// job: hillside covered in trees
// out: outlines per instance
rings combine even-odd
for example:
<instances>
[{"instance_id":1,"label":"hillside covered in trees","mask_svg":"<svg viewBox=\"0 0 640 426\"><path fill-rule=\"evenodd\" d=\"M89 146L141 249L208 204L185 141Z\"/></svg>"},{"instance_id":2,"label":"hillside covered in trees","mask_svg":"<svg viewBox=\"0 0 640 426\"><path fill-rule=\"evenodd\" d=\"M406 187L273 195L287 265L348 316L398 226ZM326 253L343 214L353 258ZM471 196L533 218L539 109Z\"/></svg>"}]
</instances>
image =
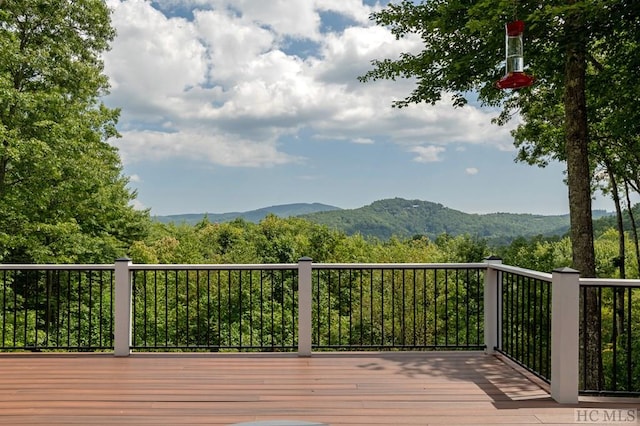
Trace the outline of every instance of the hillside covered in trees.
<instances>
[{"instance_id":1,"label":"hillside covered in trees","mask_svg":"<svg viewBox=\"0 0 640 426\"><path fill-rule=\"evenodd\" d=\"M427 201L395 198L376 201L369 205L354 209L344 209L319 203L302 203L268 207L250 211L213 214L206 213L163 216L154 216L155 220L162 223L188 224L194 225L206 218L210 223L221 223L233 221L239 218L249 222L258 223L270 214L283 218L295 216L342 231L349 235L359 234L384 240L394 237L403 238L424 235L432 239L442 234L455 235L467 234L486 239L493 243L507 243L518 237L545 236L561 236L567 232L569 225L568 215L548 216L544 215L507 213L471 214L448 208L440 204ZM606 215L604 211L595 211L594 217Z\"/></svg>"},{"instance_id":2,"label":"hillside covered in trees","mask_svg":"<svg viewBox=\"0 0 640 426\"><path fill-rule=\"evenodd\" d=\"M476 237L488 239L493 242L508 242L519 236L529 237L537 235L556 236L565 234L569 226L569 215L547 216L528 214L499 213L483 214L471 214L448 208L440 204L426 201L395 198L377 201L367 206L351 210L340 210L310 214L303 217L316 223L322 224L343 231L349 235L360 234L385 239L395 236L400 238L423 234L433 239L442 234L446 234L454 236L468 234Z\"/></svg>"},{"instance_id":3,"label":"hillside covered in trees","mask_svg":"<svg viewBox=\"0 0 640 426\"><path fill-rule=\"evenodd\" d=\"M184 223L194 225L201 221L206 217L208 221L215 223L228 222L240 218L247 221L256 223L260 221L270 214L283 218L308 214L324 211L341 210L337 207L320 203L292 203L294 204L277 205L244 212L210 213L202 213L182 214L159 216L153 216L156 221L164 223Z\"/></svg>"},{"instance_id":4,"label":"hillside covered in trees","mask_svg":"<svg viewBox=\"0 0 640 426\"><path fill-rule=\"evenodd\" d=\"M299 217L351 235L359 234L363 236L386 240L392 237L409 238L416 236L425 236L434 239L443 234L454 236L467 234L474 237L486 239L491 245L504 245L520 237L530 238L535 236L554 237L564 236L569 228L569 215L546 215L506 213L472 214L449 208L434 202L395 198L376 201L369 205L354 209L344 209L319 203L302 203L273 206L245 212L236 212L213 214L206 213L163 216L154 216L155 222L194 225L205 219L212 223L222 223L240 219L257 224L269 215L285 218L290 217ZM597 223L603 222L597 228L599 232L616 225L614 218L604 211L598 210L592 213Z\"/></svg>"},{"instance_id":5,"label":"hillside covered in trees","mask_svg":"<svg viewBox=\"0 0 640 426\"><path fill-rule=\"evenodd\" d=\"M280 218L274 215L270 215L258 223L249 222L241 219L223 223L213 223L205 218L196 225L154 222L147 238L134 242L128 252L134 263L214 263L218 264L251 263L296 263L300 257L307 256L317 262L340 263L360 262L367 263L414 263L479 262L489 255L499 255L506 264L548 272L555 268L570 266L572 261L570 238L566 236L545 237L541 235L530 237L518 237L508 244L490 245L487 239L465 234L455 236L444 233L433 238L423 235L416 235L405 238L392 237L388 239L366 237L358 233L349 235L342 231L298 217ZM619 277L616 260L618 255L618 235L614 228L609 228L596 236L597 273L602 277ZM631 239L626 242L627 252L626 278L640 277L640 271Z\"/></svg>"}]
</instances>

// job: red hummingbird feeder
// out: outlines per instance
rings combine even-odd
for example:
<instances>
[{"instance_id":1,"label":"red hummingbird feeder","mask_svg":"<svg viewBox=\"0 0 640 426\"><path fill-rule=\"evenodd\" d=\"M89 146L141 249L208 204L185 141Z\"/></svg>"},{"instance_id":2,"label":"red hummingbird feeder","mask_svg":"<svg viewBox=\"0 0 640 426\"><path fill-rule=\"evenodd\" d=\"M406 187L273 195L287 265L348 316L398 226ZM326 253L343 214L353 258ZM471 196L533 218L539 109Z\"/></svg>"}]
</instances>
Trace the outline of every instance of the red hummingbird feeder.
<instances>
[{"instance_id":1,"label":"red hummingbird feeder","mask_svg":"<svg viewBox=\"0 0 640 426\"><path fill-rule=\"evenodd\" d=\"M518 89L532 85L535 79L534 77L527 75L524 71L523 44L524 21L518 20L506 24L506 73L504 77L494 84L499 89Z\"/></svg>"}]
</instances>

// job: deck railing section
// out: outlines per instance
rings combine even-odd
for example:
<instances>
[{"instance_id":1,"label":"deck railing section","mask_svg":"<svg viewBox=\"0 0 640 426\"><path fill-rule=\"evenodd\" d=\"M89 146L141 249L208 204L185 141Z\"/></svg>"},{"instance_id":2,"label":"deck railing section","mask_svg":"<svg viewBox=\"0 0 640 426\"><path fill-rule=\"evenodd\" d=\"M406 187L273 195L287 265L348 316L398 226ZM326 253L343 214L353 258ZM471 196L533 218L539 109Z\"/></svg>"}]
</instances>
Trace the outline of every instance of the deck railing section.
<instances>
[{"instance_id":1,"label":"deck railing section","mask_svg":"<svg viewBox=\"0 0 640 426\"><path fill-rule=\"evenodd\" d=\"M580 331L582 338L580 342L580 392L586 394L627 395L640 396L640 308L640 280L584 279L580 279L580 298L581 302ZM597 367L594 371L588 370L588 364L595 364L584 362L588 355L588 350L584 337L588 322L593 320L587 316L587 297L594 297L601 315L596 321L595 334L596 345L600 350L601 358L595 362Z\"/></svg>"},{"instance_id":2,"label":"deck railing section","mask_svg":"<svg viewBox=\"0 0 640 426\"><path fill-rule=\"evenodd\" d=\"M313 348L319 350L451 349L483 350L484 346L483 281L486 264L366 264L362 265L344 264L314 264L312 282L313 304Z\"/></svg>"},{"instance_id":3,"label":"deck railing section","mask_svg":"<svg viewBox=\"0 0 640 426\"><path fill-rule=\"evenodd\" d=\"M506 270L498 270L498 297L497 304L499 311L498 341L496 350L545 381L549 383L551 375L551 298L552 278L550 274L535 273L531 271L510 268Z\"/></svg>"},{"instance_id":4,"label":"deck railing section","mask_svg":"<svg viewBox=\"0 0 640 426\"><path fill-rule=\"evenodd\" d=\"M3 265L0 271L0 350L62 350L89 351L113 349L113 331L114 285L113 266L93 265Z\"/></svg>"},{"instance_id":5,"label":"deck railing section","mask_svg":"<svg viewBox=\"0 0 640 426\"><path fill-rule=\"evenodd\" d=\"M489 258L485 284L485 340L488 353L499 352L549 383L552 397L557 401L564 403L576 403L578 399L578 358L579 276L577 271L567 268L554 270L552 274L543 273L500 264L501 260Z\"/></svg>"},{"instance_id":6,"label":"deck railing section","mask_svg":"<svg viewBox=\"0 0 640 426\"><path fill-rule=\"evenodd\" d=\"M198 350L215 351L224 350L247 351L294 351L297 346L298 297L297 293L298 277L297 265L155 265L151 267L143 265L132 265L132 325L131 350Z\"/></svg>"},{"instance_id":7,"label":"deck railing section","mask_svg":"<svg viewBox=\"0 0 640 426\"><path fill-rule=\"evenodd\" d=\"M564 267L547 274L500 264L501 260L489 258L485 263L457 264L315 264L307 257L294 264L266 265L133 265L129 259L120 259L113 265L0 265L0 350L48 350L81 351L113 350L116 356L128 356L132 350L247 351L296 351L302 356L310 356L313 350L387 350L482 349L499 352L550 383L552 397L560 402L577 403L578 393L640 395L640 280L612 280L580 279L578 272ZM585 339L579 340L589 318L580 303L588 295L597 297L599 314L596 338L601 354L597 373L587 369Z\"/></svg>"}]
</instances>

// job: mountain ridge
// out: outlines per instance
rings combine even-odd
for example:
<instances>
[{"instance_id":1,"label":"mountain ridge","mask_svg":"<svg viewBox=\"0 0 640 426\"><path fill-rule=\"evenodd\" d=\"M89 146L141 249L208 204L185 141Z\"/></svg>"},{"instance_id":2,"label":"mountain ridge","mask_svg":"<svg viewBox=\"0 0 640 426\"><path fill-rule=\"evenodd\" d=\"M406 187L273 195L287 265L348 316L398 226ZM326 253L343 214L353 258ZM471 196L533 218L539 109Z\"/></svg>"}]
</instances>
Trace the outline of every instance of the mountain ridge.
<instances>
[{"instance_id":1,"label":"mountain ridge","mask_svg":"<svg viewBox=\"0 0 640 426\"><path fill-rule=\"evenodd\" d=\"M407 238L423 235L433 239L443 234L456 235L467 234L497 242L507 242L519 236L527 237L536 235L553 236L565 234L569 228L569 215L547 215L504 213L491 213L487 214L467 213L447 207L441 204L427 201L395 198L392 199L380 200L357 209L314 213L301 216L305 219L339 229L350 235L358 233L383 239L387 239L393 236Z\"/></svg>"},{"instance_id":2,"label":"mountain ridge","mask_svg":"<svg viewBox=\"0 0 640 426\"><path fill-rule=\"evenodd\" d=\"M270 213L283 218L292 216L296 216L323 211L339 210L341 208L321 203L290 203L292 204L275 205L258 209L242 212L212 213L194 213L170 215L153 216L154 219L163 223L184 223L193 225L201 221L206 217L210 222L215 223L227 222L240 218L252 222L258 222L263 219Z\"/></svg>"},{"instance_id":3,"label":"mountain ridge","mask_svg":"<svg viewBox=\"0 0 640 426\"><path fill-rule=\"evenodd\" d=\"M570 223L568 214L558 215L544 215L528 213L511 213L501 212L481 214L464 212L449 208L441 204L428 201L391 198L376 201L368 205L353 209L346 209L319 203L297 203L272 206L245 212L236 212L217 214L193 214L162 216L155 216L156 221L195 224L207 217L210 222L217 223L230 221L238 218L257 223L271 213L280 217L298 217L342 231L349 235L360 234L385 240L392 237L409 238L419 235L435 238L442 234L455 235L467 234L498 243L507 243L517 237L548 236L561 236L567 233ZM608 216L608 212L596 210L593 218Z\"/></svg>"}]
</instances>

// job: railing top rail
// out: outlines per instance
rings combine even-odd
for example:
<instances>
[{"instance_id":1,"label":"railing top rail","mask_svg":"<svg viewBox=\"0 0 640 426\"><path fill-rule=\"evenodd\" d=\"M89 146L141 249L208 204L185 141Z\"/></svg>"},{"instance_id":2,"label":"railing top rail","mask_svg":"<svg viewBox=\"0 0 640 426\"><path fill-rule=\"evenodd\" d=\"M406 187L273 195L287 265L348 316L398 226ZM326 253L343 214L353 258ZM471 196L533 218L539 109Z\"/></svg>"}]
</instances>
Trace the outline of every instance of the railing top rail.
<instances>
[{"instance_id":1,"label":"railing top rail","mask_svg":"<svg viewBox=\"0 0 640 426\"><path fill-rule=\"evenodd\" d=\"M313 263L313 268L318 269L487 269L487 263ZM298 263L283 264L131 264L128 269L135 270L250 270L277 270L298 269ZM0 270L111 270L115 269L115 264L0 264Z\"/></svg>"},{"instance_id":2,"label":"railing top rail","mask_svg":"<svg viewBox=\"0 0 640 426\"><path fill-rule=\"evenodd\" d=\"M487 267L487 263L313 263L313 268L322 269L424 269L483 269ZM130 269L140 270L145 269L170 270L201 269L296 269L299 265L296 263L280 264L131 264ZM24 270L44 270L48 269L59 270L79 270L114 269L115 264L0 264L0 269L11 270L21 269Z\"/></svg>"},{"instance_id":3,"label":"railing top rail","mask_svg":"<svg viewBox=\"0 0 640 426\"><path fill-rule=\"evenodd\" d=\"M527 269L508 265L500 264L490 264L489 267L493 269L498 270L505 272L512 273L531 278L550 282L552 279L552 274Z\"/></svg>"},{"instance_id":4,"label":"railing top rail","mask_svg":"<svg viewBox=\"0 0 640 426\"><path fill-rule=\"evenodd\" d=\"M487 263L313 263L313 268L316 269L487 269Z\"/></svg>"},{"instance_id":5,"label":"railing top rail","mask_svg":"<svg viewBox=\"0 0 640 426\"><path fill-rule=\"evenodd\" d=\"M623 279L601 278L580 278L579 282L581 286L613 287L623 287L640 288L640 279Z\"/></svg>"},{"instance_id":6,"label":"railing top rail","mask_svg":"<svg viewBox=\"0 0 640 426\"><path fill-rule=\"evenodd\" d=\"M179 270L292 270L298 268L298 264L132 264L130 267L131 270L166 270L170 271Z\"/></svg>"},{"instance_id":7,"label":"railing top rail","mask_svg":"<svg viewBox=\"0 0 640 426\"><path fill-rule=\"evenodd\" d=\"M0 264L0 270L77 270L81 271L92 270L114 270L114 264Z\"/></svg>"}]
</instances>

